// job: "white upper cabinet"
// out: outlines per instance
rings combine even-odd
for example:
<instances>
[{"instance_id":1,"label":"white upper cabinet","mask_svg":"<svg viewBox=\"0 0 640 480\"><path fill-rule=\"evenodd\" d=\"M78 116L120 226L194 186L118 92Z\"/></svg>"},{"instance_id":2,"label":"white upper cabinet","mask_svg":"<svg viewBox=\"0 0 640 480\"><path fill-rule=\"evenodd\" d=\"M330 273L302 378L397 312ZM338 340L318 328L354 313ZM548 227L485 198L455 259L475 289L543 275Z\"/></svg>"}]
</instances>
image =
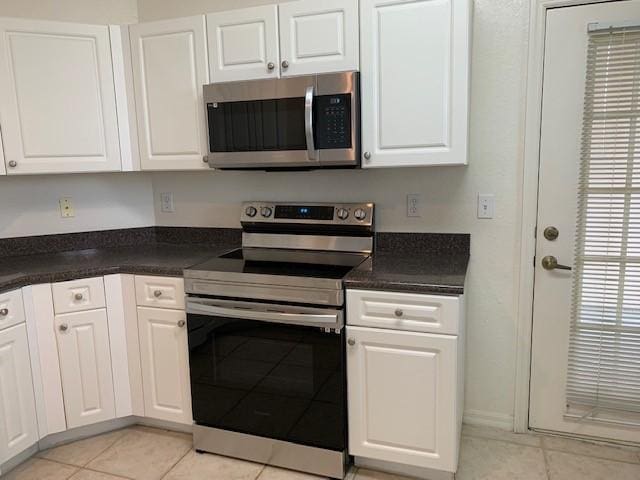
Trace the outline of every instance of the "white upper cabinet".
<instances>
[{"instance_id":1,"label":"white upper cabinet","mask_svg":"<svg viewBox=\"0 0 640 480\"><path fill-rule=\"evenodd\" d=\"M212 83L254 79L277 78L279 70L278 25L278 13L277 4L209 14L207 18L208 43L210 55L210 75Z\"/></svg>"},{"instance_id":2,"label":"white upper cabinet","mask_svg":"<svg viewBox=\"0 0 640 480\"><path fill-rule=\"evenodd\" d=\"M282 76L290 76L342 71L353 71L359 69L359 49L358 4L357 0L302 0L302 1L283 3L279 5L280 46L282 70Z\"/></svg>"},{"instance_id":3,"label":"white upper cabinet","mask_svg":"<svg viewBox=\"0 0 640 480\"><path fill-rule=\"evenodd\" d=\"M462 165L467 163L468 110L471 0L360 0L361 50L362 136L363 167L423 166L428 165Z\"/></svg>"},{"instance_id":4,"label":"white upper cabinet","mask_svg":"<svg viewBox=\"0 0 640 480\"><path fill-rule=\"evenodd\" d=\"M15 456L38 441L38 436L35 404L26 328L24 323L0 331L0 465Z\"/></svg>"},{"instance_id":5,"label":"white upper cabinet","mask_svg":"<svg viewBox=\"0 0 640 480\"><path fill-rule=\"evenodd\" d=\"M202 98L203 85L209 83L206 28L204 15L132 25L130 31L138 129L142 170L183 170L208 168L202 157L208 153L205 114Z\"/></svg>"},{"instance_id":6,"label":"white upper cabinet","mask_svg":"<svg viewBox=\"0 0 640 480\"><path fill-rule=\"evenodd\" d=\"M121 167L118 127L109 27L102 26L3 18L0 22L0 115L6 165L8 174L93 172L98 171L119 171Z\"/></svg>"}]
</instances>

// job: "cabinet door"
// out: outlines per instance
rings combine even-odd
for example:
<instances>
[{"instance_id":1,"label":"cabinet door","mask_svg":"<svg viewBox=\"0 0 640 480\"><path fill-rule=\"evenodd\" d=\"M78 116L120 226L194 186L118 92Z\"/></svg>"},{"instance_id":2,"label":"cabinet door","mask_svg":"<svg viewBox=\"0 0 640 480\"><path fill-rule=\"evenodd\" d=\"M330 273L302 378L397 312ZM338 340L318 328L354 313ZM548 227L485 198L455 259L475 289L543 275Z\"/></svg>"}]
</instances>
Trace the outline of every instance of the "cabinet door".
<instances>
[{"instance_id":1,"label":"cabinet door","mask_svg":"<svg viewBox=\"0 0 640 480\"><path fill-rule=\"evenodd\" d=\"M358 70L359 49L358 6L357 0L304 0L293 2L283 3L279 6L280 50L283 65L282 76L290 76L343 71ZM289 66L284 69L285 61Z\"/></svg>"},{"instance_id":2,"label":"cabinet door","mask_svg":"<svg viewBox=\"0 0 640 480\"><path fill-rule=\"evenodd\" d=\"M192 419L188 351L188 343L185 311L138 307L138 321L145 410L145 416L153 418L187 424L192 424Z\"/></svg>"},{"instance_id":3,"label":"cabinet door","mask_svg":"<svg viewBox=\"0 0 640 480\"><path fill-rule=\"evenodd\" d=\"M37 422L34 396L26 329L24 323L10 328L0 331L0 464L15 456L38 441Z\"/></svg>"},{"instance_id":4,"label":"cabinet door","mask_svg":"<svg viewBox=\"0 0 640 480\"><path fill-rule=\"evenodd\" d=\"M361 73L362 107L362 137L363 167L381 167L467 164L468 108L469 32L470 0L361 0Z\"/></svg>"},{"instance_id":5,"label":"cabinet door","mask_svg":"<svg viewBox=\"0 0 640 480\"><path fill-rule=\"evenodd\" d=\"M114 80L108 27L77 24L15 19L0 19L0 114L7 170L9 174L39 173L64 173L96 171L116 171L121 169Z\"/></svg>"},{"instance_id":6,"label":"cabinet door","mask_svg":"<svg viewBox=\"0 0 640 480\"><path fill-rule=\"evenodd\" d=\"M203 85L209 83L205 23L204 15L177 19L132 25L130 31L138 126L141 156L141 166L143 170L180 170L208 168L202 157L208 153L205 114L202 98Z\"/></svg>"},{"instance_id":7,"label":"cabinet door","mask_svg":"<svg viewBox=\"0 0 640 480\"><path fill-rule=\"evenodd\" d=\"M349 453L356 456L454 472L457 464L456 453L457 432L456 421L456 359L457 337L451 336L354 327L347 327L347 361L349 428Z\"/></svg>"},{"instance_id":8,"label":"cabinet door","mask_svg":"<svg viewBox=\"0 0 640 480\"><path fill-rule=\"evenodd\" d=\"M107 315L105 309L71 313L55 316L55 322L66 417L68 429L115 418L115 407Z\"/></svg>"},{"instance_id":9,"label":"cabinet door","mask_svg":"<svg viewBox=\"0 0 640 480\"><path fill-rule=\"evenodd\" d=\"M243 80L274 78L279 78L278 16L277 4L209 14L207 14L207 31L210 56L210 78L213 83Z\"/></svg>"}]
</instances>

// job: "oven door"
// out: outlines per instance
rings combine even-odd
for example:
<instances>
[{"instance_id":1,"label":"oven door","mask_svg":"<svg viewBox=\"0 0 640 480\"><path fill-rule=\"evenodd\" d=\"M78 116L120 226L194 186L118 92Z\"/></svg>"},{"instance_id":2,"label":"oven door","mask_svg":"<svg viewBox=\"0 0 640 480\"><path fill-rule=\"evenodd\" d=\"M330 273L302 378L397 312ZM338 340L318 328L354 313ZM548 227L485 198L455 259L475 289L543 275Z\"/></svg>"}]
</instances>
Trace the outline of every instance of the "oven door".
<instances>
[{"instance_id":1,"label":"oven door","mask_svg":"<svg viewBox=\"0 0 640 480\"><path fill-rule=\"evenodd\" d=\"M359 77L357 72L296 77L284 79L263 80L204 85L204 97L208 123L209 145L208 163L210 167L228 169L263 168L315 168L321 165L354 166L358 164L359 124Z\"/></svg>"},{"instance_id":2,"label":"oven door","mask_svg":"<svg viewBox=\"0 0 640 480\"><path fill-rule=\"evenodd\" d=\"M346 415L343 310L313 308L190 297L187 304L187 314L192 400L194 421L200 425L338 451L346 449Z\"/></svg>"}]
</instances>

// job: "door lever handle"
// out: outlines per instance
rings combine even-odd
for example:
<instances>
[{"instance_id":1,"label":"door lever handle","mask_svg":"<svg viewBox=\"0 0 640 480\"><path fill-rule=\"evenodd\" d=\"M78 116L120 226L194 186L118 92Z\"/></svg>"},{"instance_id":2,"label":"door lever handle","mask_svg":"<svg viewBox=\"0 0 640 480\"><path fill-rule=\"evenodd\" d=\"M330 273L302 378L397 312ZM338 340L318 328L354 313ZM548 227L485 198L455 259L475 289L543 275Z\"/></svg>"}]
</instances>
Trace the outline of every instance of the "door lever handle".
<instances>
[{"instance_id":1,"label":"door lever handle","mask_svg":"<svg viewBox=\"0 0 640 480\"><path fill-rule=\"evenodd\" d=\"M572 267L560 264L555 256L546 256L542 259L541 263L544 269L549 270L559 269L560 270L572 270Z\"/></svg>"}]
</instances>

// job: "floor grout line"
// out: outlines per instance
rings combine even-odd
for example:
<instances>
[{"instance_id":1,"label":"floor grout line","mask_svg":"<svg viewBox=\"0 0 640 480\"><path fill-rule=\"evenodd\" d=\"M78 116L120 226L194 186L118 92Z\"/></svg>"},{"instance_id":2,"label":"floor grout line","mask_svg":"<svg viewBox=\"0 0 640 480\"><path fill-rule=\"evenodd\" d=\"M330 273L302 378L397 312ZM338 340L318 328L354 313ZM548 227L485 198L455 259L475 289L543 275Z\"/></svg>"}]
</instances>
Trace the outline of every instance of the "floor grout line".
<instances>
[{"instance_id":1,"label":"floor grout line","mask_svg":"<svg viewBox=\"0 0 640 480\"><path fill-rule=\"evenodd\" d=\"M546 450L542 449L543 461L544 463L546 476L548 480L552 480L551 477L550 465L548 461L547 454Z\"/></svg>"},{"instance_id":2,"label":"floor grout line","mask_svg":"<svg viewBox=\"0 0 640 480\"><path fill-rule=\"evenodd\" d=\"M160 478L160 480L165 479L168 474L190 453L194 451L193 446L192 446L166 471Z\"/></svg>"},{"instance_id":3,"label":"floor grout line","mask_svg":"<svg viewBox=\"0 0 640 480\"><path fill-rule=\"evenodd\" d=\"M259 478L262 474L266 468L268 466L265 464L263 464L261 469L257 476L256 476L254 480L258 480Z\"/></svg>"}]
</instances>

